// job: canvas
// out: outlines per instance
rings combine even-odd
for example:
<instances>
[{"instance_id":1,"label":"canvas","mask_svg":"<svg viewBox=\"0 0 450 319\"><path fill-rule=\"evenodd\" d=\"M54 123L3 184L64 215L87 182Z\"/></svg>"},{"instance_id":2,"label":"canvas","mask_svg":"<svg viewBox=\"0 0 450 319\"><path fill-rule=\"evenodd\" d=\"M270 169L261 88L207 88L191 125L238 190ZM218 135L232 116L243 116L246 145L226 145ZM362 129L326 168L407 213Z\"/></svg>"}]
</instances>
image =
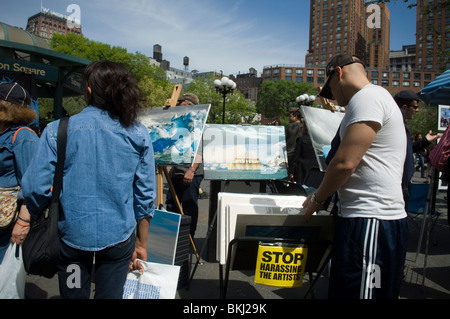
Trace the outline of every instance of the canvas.
<instances>
[{"instance_id":1,"label":"canvas","mask_svg":"<svg viewBox=\"0 0 450 319\"><path fill-rule=\"evenodd\" d=\"M151 220L149 229L147 255L148 261L157 263L173 265L175 261L178 238L181 220L181 214L158 210L155 210L155 214Z\"/></svg>"},{"instance_id":2,"label":"canvas","mask_svg":"<svg viewBox=\"0 0 450 319\"><path fill-rule=\"evenodd\" d=\"M236 236L244 236L245 232L242 228L239 232L240 226L237 222L238 216L247 215L252 216L252 225L268 225L272 226L281 225L288 215L297 218L303 219L304 211L302 205L306 198L305 196L283 195L253 194L239 194L222 192L218 194L217 236L217 251L216 249L217 259L220 264L225 264L228 251L228 245ZM269 223L264 222L267 216L272 216L276 220L271 219Z\"/></svg>"},{"instance_id":3,"label":"canvas","mask_svg":"<svg viewBox=\"0 0 450 319\"><path fill-rule=\"evenodd\" d=\"M443 131L445 131L449 123L450 115L450 106L448 105L439 105L438 108L438 130Z\"/></svg>"},{"instance_id":4,"label":"canvas","mask_svg":"<svg viewBox=\"0 0 450 319\"><path fill-rule=\"evenodd\" d=\"M209 111L211 105L199 105L179 106L167 108L163 107L159 108L143 109L139 115L139 121L146 126L151 137L156 165L191 165L197 153Z\"/></svg>"},{"instance_id":5,"label":"canvas","mask_svg":"<svg viewBox=\"0 0 450 319\"><path fill-rule=\"evenodd\" d=\"M308 130L308 132L312 142L314 151L321 171L326 171L327 167L325 160L328 153L331 147L331 142L337 132L345 114L340 112L334 112L329 110L306 106L300 106L305 119Z\"/></svg>"},{"instance_id":6,"label":"canvas","mask_svg":"<svg viewBox=\"0 0 450 319\"><path fill-rule=\"evenodd\" d=\"M207 180L269 180L284 179L288 178L286 145L284 127L272 126L228 125L211 125L207 124L203 136L203 150L204 178Z\"/></svg>"}]
</instances>

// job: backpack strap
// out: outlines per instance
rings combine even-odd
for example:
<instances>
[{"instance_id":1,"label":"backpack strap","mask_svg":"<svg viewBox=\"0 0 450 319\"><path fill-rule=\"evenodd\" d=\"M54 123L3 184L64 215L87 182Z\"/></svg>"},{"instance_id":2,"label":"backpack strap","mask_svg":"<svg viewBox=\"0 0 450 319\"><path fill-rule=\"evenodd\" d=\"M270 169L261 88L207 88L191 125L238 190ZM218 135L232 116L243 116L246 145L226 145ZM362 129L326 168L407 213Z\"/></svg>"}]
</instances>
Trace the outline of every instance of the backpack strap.
<instances>
[{"instance_id":1,"label":"backpack strap","mask_svg":"<svg viewBox=\"0 0 450 319\"><path fill-rule=\"evenodd\" d=\"M13 136L12 143L13 145L15 141L17 136L18 132L23 129L26 129L32 132L36 135L38 135L35 132L35 131L28 127L22 127L18 129L17 129Z\"/></svg>"}]
</instances>

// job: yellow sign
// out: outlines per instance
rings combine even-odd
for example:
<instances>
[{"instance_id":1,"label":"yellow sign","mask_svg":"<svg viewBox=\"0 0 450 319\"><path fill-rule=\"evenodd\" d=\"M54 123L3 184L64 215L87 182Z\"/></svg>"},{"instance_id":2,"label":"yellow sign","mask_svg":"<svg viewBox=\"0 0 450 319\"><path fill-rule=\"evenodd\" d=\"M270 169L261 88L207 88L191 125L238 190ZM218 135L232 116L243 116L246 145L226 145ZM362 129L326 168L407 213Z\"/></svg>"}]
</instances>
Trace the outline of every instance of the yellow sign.
<instances>
[{"instance_id":1,"label":"yellow sign","mask_svg":"<svg viewBox=\"0 0 450 319\"><path fill-rule=\"evenodd\" d=\"M307 248L301 245L291 246L293 245L267 244L261 243L259 246L258 251L255 275L255 283L271 286L292 288L293 287L300 287L302 286L307 257Z\"/></svg>"}]
</instances>

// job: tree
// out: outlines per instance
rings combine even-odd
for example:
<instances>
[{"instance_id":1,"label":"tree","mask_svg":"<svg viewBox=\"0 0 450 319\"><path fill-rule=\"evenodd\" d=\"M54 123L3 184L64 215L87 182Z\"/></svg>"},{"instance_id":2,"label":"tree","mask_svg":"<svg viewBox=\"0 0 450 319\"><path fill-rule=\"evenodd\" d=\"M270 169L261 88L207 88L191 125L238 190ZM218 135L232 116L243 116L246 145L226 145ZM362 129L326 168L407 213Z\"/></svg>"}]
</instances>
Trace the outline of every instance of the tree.
<instances>
[{"instance_id":1,"label":"tree","mask_svg":"<svg viewBox=\"0 0 450 319\"><path fill-rule=\"evenodd\" d=\"M167 80L165 72L159 67L150 64L148 57L141 53L130 53L124 48L103 43L91 40L81 35L72 34L64 35L54 33L50 41L50 45L55 51L75 56L93 61L107 60L123 64L138 81L138 85L147 99L141 104L145 107L161 107L171 95L173 90L173 85ZM84 100L82 96L71 98L65 98L63 103L65 108L70 115L80 112L85 106ZM40 115L45 117L47 113L53 109L50 99L40 99Z\"/></svg>"},{"instance_id":2,"label":"tree","mask_svg":"<svg viewBox=\"0 0 450 319\"><path fill-rule=\"evenodd\" d=\"M158 80L154 77L148 76L144 76L138 83L139 87L146 98L146 100L142 102L141 106L147 108L160 107L164 106L165 101L172 95L173 90L173 86L169 82L165 83L158 83Z\"/></svg>"},{"instance_id":3,"label":"tree","mask_svg":"<svg viewBox=\"0 0 450 319\"><path fill-rule=\"evenodd\" d=\"M279 81L266 81L262 83L258 93L258 101L256 105L257 111L259 112L268 118L277 118L286 117L288 112L288 107L295 102L296 97L306 93L310 95L316 95L317 92L313 85L309 83L299 83L286 80L281 80Z\"/></svg>"},{"instance_id":4,"label":"tree","mask_svg":"<svg viewBox=\"0 0 450 319\"><path fill-rule=\"evenodd\" d=\"M207 123L222 124L223 108L223 101L222 96L216 92L213 82L216 79L212 76L207 77L199 77L193 80L187 87L186 91L197 95L201 104L211 104ZM232 94L228 94L227 96L225 108L225 123L234 124L238 122L242 122L250 124L254 124L254 119L256 115L256 107L251 103L236 89Z\"/></svg>"},{"instance_id":5,"label":"tree","mask_svg":"<svg viewBox=\"0 0 450 319\"><path fill-rule=\"evenodd\" d=\"M420 103L420 107L419 111L415 114L413 119L407 121L407 125L411 135L413 137L418 134L422 134L424 137L431 129L435 135L438 131L438 111L437 107L429 106L424 103Z\"/></svg>"}]
</instances>

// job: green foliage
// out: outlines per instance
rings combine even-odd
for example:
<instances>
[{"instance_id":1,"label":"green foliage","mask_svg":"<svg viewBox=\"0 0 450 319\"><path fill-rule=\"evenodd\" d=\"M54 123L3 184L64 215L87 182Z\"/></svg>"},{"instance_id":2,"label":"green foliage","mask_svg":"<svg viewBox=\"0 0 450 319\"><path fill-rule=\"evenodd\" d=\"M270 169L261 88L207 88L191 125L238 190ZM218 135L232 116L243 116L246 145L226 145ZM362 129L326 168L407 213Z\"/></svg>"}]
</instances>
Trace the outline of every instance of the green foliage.
<instances>
[{"instance_id":1,"label":"green foliage","mask_svg":"<svg viewBox=\"0 0 450 319\"><path fill-rule=\"evenodd\" d=\"M435 135L438 131L438 108L436 107L426 105L422 102L418 105L420 106L419 111L415 114L413 119L407 121L407 125L411 135L413 137L418 134L422 134L424 136L431 130Z\"/></svg>"},{"instance_id":2,"label":"green foliage","mask_svg":"<svg viewBox=\"0 0 450 319\"><path fill-rule=\"evenodd\" d=\"M159 67L150 64L148 57L138 52L134 53L130 53L124 48L110 45L87 39L83 36L74 34L63 35L55 33L51 39L50 44L55 51L75 56L93 61L98 61L104 59L123 64L134 76L138 82L140 88L147 99L141 105L145 107L159 107L163 106L166 100L171 96L174 86L167 80L165 72ZM72 115L80 112L85 106L84 98L81 96L79 97L64 98L63 107ZM45 118L48 112L53 111L53 104L52 99L40 99L40 117Z\"/></svg>"},{"instance_id":3,"label":"green foliage","mask_svg":"<svg viewBox=\"0 0 450 319\"><path fill-rule=\"evenodd\" d=\"M223 99L221 94L217 93L213 83L215 79L212 75L209 77L200 77L193 80L187 87L186 92L194 93L198 96L200 104L211 104L211 106L207 122L211 124L221 124L223 115ZM239 91L235 90L233 93L226 96L225 111L225 123L232 124L239 122L251 124L255 124L256 109L254 105L247 100Z\"/></svg>"},{"instance_id":4,"label":"green foliage","mask_svg":"<svg viewBox=\"0 0 450 319\"><path fill-rule=\"evenodd\" d=\"M159 81L154 77L149 76L145 76L140 80L138 84L143 94L147 99L141 103L141 106L146 107L144 108L162 107L167 99L171 97L173 90L173 86L168 81L164 82Z\"/></svg>"},{"instance_id":5,"label":"green foliage","mask_svg":"<svg viewBox=\"0 0 450 319\"><path fill-rule=\"evenodd\" d=\"M282 118L283 123L286 120L283 118L287 116L289 106L293 106L296 105L295 101L296 97L306 93L310 95L317 95L317 92L313 85L309 83L299 83L286 80L281 80L279 81L266 81L262 83L258 93L258 100L256 107L258 112L264 114L266 118Z\"/></svg>"}]
</instances>

